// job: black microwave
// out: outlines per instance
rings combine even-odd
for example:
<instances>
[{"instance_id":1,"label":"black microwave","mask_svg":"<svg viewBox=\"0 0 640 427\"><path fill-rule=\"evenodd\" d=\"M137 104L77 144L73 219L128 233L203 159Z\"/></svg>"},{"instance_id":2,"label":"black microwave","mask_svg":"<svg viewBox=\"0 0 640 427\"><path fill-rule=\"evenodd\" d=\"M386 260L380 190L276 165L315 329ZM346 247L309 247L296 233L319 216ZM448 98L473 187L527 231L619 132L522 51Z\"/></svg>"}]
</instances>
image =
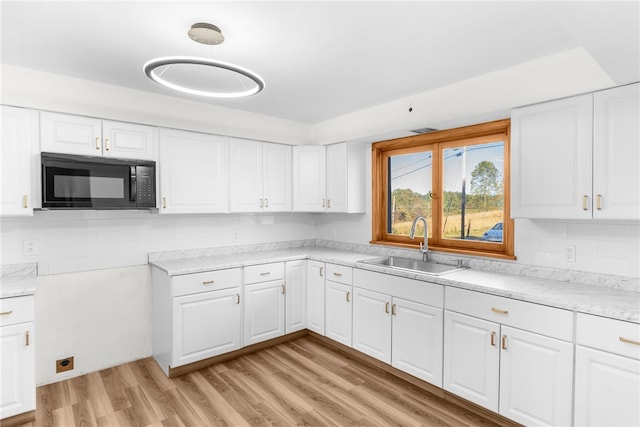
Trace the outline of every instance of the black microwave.
<instances>
[{"instance_id":1,"label":"black microwave","mask_svg":"<svg viewBox=\"0 0 640 427\"><path fill-rule=\"evenodd\" d=\"M109 158L52 153L41 153L42 181L42 209L148 209L156 207L155 161L113 159Z\"/></svg>"}]
</instances>

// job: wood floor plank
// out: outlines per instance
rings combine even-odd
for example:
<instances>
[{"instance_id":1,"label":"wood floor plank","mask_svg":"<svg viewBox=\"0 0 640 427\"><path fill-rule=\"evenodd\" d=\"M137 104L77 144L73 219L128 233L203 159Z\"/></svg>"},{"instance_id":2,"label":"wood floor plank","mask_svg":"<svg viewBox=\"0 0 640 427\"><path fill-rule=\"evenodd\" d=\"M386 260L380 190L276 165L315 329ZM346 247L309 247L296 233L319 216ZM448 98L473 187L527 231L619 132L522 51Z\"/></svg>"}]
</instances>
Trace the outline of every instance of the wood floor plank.
<instances>
[{"instance_id":1,"label":"wood floor plank","mask_svg":"<svg viewBox=\"0 0 640 427\"><path fill-rule=\"evenodd\" d=\"M322 338L309 335L293 341L240 356L176 378L167 378L151 357L37 388L36 420L20 427L157 427L256 426L385 426L491 426L502 419L473 410L473 405L466 405L437 391L385 367L375 360L360 357L350 349L324 342ZM514 425L505 420L501 425Z\"/></svg>"}]
</instances>

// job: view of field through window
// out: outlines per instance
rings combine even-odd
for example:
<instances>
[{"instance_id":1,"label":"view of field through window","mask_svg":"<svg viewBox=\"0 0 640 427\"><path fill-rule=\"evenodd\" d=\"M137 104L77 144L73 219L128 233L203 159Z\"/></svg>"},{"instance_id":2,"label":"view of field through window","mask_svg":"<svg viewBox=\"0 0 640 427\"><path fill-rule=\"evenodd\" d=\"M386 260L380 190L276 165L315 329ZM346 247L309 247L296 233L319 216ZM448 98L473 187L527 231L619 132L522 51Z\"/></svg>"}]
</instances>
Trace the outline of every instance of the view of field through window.
<instances>
[{"instance_id":1,"label":"view of field through window","mask_svg":"<svg viewBox=\"0 0 640 427\"><path fill-rule=\"evenodd\" d=\"M504 196L504 141L496 141L487 143L448 148L442 149L442 238L449 239L478 240L488 242L502 242L502 232ZM422 151L414 153L393 156L389 157L389 186L390 194L387 233L408 236L413 218L420 215L427 219L429 227L429 236L432 237L432 193L433 151Z\"/></svg>"}]
</instances>

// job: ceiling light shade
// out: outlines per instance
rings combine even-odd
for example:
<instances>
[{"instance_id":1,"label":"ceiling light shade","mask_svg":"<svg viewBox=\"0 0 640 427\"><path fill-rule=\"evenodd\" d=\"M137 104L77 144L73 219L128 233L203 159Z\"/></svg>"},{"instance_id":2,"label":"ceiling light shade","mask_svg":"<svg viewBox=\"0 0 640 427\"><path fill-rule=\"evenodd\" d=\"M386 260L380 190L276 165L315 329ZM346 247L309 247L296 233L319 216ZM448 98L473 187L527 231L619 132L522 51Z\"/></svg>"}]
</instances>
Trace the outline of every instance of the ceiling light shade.
<instances>
[{"instance_id":1,"label":"ceiling light shade","mask_svg":"<svg viewBox=\"0 0 640 427\"><path fill-rule=\"evenodd\" d=\"M197 23L192 25L188 33L189 38L199 43L209 45L217 45L222 43L225 39L221 32L220 28L212 24L204 23Z\"/></svg>"},{"instance_id":2,"label":"ceiling light shade","mask_svg":"<svg viewBox=\"0 0 640 427\"><path fill-rule=\"evenodd\" d=\"M143 70L147 77L161 85L174 90L193 95L212 98L235 98L251 96L260 92L264 89L265 85L264 80L257 74L249 70L236 65L211 59L195 57L181 56L155 58L144 64ZM234 74L240 79L245 78L251 80L254 84L251 88L245 89L243 84L242 90L220 91L205 90L178 83L162 77L171 65L192 65L210 67L217 70L225 70ZM156 72L159 67L166 67L160 72Z\"/></svg>"}]
</instances>

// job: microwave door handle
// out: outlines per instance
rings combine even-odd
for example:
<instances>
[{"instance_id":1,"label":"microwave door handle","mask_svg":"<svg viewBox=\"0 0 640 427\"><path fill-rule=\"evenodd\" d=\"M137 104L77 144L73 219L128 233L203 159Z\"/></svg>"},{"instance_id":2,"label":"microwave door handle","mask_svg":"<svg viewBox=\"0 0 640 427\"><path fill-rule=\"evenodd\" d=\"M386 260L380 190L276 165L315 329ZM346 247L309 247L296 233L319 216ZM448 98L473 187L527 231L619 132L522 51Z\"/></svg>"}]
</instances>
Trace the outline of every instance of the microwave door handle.
<instances>
[{"instance_id":1,"label":"microwave door handle","mask_svg":"<svg viewBox=\"0 0 640 427\"><path fill-rule=\"evenodd\" d=\"M134 203L137 199L137 181L136 170L136 166L130 166L130 201Z\"/></svg>"}]
</instances>

